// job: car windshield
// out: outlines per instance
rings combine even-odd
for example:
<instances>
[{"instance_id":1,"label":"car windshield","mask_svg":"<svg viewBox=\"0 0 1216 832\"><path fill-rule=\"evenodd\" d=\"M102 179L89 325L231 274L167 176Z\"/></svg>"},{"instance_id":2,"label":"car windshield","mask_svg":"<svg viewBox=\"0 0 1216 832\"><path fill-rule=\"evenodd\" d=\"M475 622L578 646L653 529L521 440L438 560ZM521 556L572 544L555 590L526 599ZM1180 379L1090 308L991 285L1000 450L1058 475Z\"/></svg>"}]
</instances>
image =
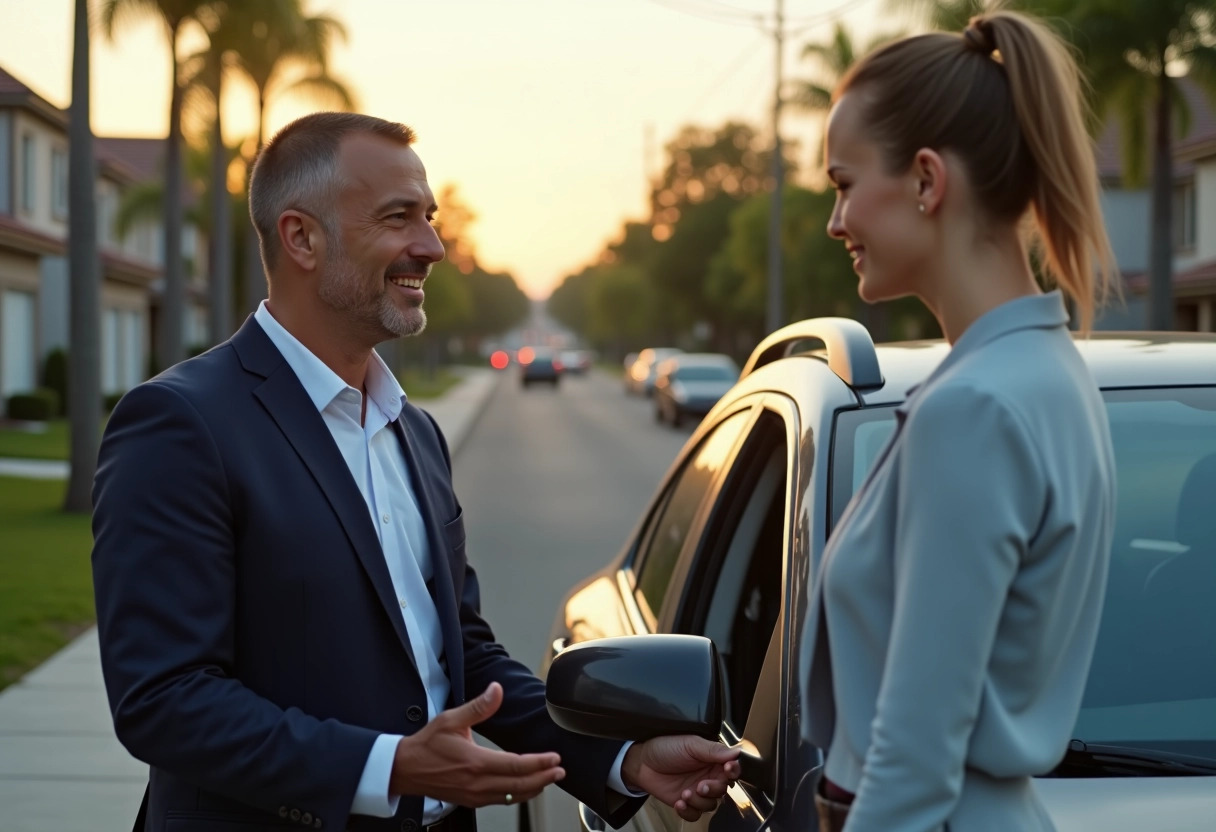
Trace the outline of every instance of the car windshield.
<instances>
[{"instance_id":1,"label":"car windshield","mask_svg":"<svg viewBox=\"0 0 1216 832\"><path fill-rule=\"evenodd\" d=\"M1105 392L1117 467L1117 515L1106 598L1096 650L1074 736L1090 744L1104 744L1216 759L1216 615L1211 612L1216 596L1216 387L1122 390ZM837 425L830 512L834 524L884 448L896 424L893 406L841 413Z\"/></svg>"},{"instance_id":2,"label":"car windshield","mask_svg":"<svg viewBox=\"0 0 1216 832\"><path fill-rule=\"evenodd\" d=\"M689 366L677 368L673 374L674 378L680 381L728 381L733 382L737 374L727 367L721 366Z\"/></svg>"}]
</instances>

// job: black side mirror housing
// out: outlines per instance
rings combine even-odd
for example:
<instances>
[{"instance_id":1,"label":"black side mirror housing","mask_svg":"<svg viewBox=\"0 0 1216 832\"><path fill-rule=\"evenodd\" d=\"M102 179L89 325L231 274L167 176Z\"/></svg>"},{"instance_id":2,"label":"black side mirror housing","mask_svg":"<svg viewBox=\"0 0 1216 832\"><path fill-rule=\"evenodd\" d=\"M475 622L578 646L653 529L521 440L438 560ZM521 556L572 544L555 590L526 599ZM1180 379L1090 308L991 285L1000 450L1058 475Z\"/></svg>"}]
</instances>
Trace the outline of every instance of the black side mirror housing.
<instances>
[{"instance_id":1,"label":"black side mirror housing","mask_svg":"<svg viewBox=\"0 0 1216 832\"><path fill-rule=\"evenodd\" d=\"M717 651L711 639L690 635L639 635L589 640L565 649L554 658L547 672L546 697L549 714L559 726L576 733L618 740L644 741L657 736L691 734L717 740L721 729L723 709L723 688Z\"/></svg>"}]
</instances>

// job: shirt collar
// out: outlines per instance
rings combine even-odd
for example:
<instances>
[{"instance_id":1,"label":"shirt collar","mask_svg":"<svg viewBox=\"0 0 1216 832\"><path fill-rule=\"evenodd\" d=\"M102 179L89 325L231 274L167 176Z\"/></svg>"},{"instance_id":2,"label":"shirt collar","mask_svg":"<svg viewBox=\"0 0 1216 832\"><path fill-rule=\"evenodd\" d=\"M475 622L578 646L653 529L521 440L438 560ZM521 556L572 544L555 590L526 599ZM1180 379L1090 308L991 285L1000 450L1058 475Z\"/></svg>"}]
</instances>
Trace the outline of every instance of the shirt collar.
<instances>
[{"instance_id":1,"label":"shirt collar","mask_svg":"<svg viewBox=\"0 0 1216 832\"><path fill-rule=\"evenodd\" d=\"M927 387L951 367L985 345L1003 336L1020 330L1036 328L1047 329L1066 326L1070 319L1060 290L1027 296L1008 301L990 310L972 323L952 346L948 354L926 379L908 390L907 399L900 409L906 411L914 393Z\"/></svg>"},{"instance_id":2,"label":"shirt collar","mask_svg":"<svg viewBox=\"0 0 1216 832\"><path fill-rule=\"evenodd\" d=\"M346 389L353 389L340 377L280 324L269 311L267 304L263 299L253 316L294 372L318 411L324 411L336 397ZM373 350L365 381L369 399L381 410L389 421L395 421L400 415L405 399L405 393L381 357Z\"/></svg>"}]
</instances>

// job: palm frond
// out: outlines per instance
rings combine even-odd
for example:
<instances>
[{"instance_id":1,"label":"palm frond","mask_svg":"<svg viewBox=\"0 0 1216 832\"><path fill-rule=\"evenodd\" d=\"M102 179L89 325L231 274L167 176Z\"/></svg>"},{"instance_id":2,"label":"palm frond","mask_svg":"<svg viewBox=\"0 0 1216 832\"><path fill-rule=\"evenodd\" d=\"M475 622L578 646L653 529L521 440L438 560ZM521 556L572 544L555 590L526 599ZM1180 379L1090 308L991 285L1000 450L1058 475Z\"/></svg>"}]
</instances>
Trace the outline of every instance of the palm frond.
<instances>
[{"instance_id":1,"label":"palm frond","mask_svg":"<svg viewBox=\"0 0 1216 832\"><path fill-rule=\"evenodd\" d=\"M159 221L163 220L164 184L158 180L138 183L127 189L123 194L115 216L115 232L120 240L125 239L137 224L143 221Z\"/></svg>"},{"instance_id":2,"label":"palm frond","mask_svg":"<svg viewBox=\"0 0 1216 832\"><path fill-rule=\"evenodd\" d=\"M303 94L314 98L322 102L334 102L340 109L349 110L357 110L357 101L353 93L344 83L333 77L318 73L296 79L285 85L280 92L287 94Z\"/></svg>"}]
</instances>

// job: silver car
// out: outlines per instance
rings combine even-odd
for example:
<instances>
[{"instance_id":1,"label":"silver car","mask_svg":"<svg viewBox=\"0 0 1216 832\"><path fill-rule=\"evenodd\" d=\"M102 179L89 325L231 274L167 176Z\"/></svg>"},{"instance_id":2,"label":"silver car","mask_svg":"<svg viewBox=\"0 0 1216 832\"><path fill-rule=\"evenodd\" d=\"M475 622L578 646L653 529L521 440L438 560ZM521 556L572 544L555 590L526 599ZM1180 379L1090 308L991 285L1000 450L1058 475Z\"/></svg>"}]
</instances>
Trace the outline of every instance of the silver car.
<instances>
[{"instance_id":1,"label":"silver car","mask_svg":"<svg viewBox=\"0 0 1216 832\"><path fill-rule=\"evenodd\" d=\"M811 789L822 763L822 751L802 739L797 660L810 585L829 534L895 426L895 407L937 366L949 349L940 341L877 346L856 322L819 318L771 334L753 353L734 388L719 401L687 441L617 558L574 589L558 611L543 671L556 659L567 683L565 703L590 725L609 713L612 732L643 737L653 726L696 711L686 728L744 745L743 774L712 818L695 826L720 832L773 832L814 828ZM1216 336L1190 333L1100 333L1077 342L1106 400L1118 470L1117 521L1103 618L1073 741L1059 765L1035 782L1059 832L1211 831L1216 822ZM666 653L660 667L647 666L647 653L667 639L641 638L612 649L612 667L633 676L619 686L603 675L583 680L567 672L581 650L561 656L566 647L600 638L669 633L714 644L720 668L709 662L698 679ZM532 832L597 828L598 818L553 788L522 809ZM652 800L630 822L630 830L688 829L668 807ZM827 349L795 351L805 341L821 341Z\"/></svg>"}]
</instances>

